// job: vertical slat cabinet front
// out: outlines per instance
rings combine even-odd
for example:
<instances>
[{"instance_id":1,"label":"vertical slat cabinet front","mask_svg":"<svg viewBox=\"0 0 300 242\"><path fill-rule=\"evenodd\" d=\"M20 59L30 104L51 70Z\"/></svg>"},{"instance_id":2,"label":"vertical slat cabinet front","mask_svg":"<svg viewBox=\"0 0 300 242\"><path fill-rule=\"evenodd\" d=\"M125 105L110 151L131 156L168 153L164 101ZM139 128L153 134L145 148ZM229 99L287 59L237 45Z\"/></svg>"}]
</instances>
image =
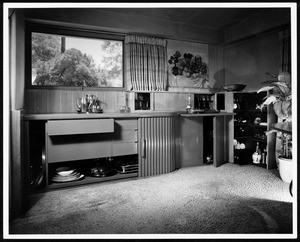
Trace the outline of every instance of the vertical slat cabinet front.
<instances>
[{"instance_id":1,"label":"vertical slat cabinet front","mask_svg":"<svg viewBox=\"0 0 300 242\"><path fill-rule=\"evenodd\" d=\"M167 173L174 171L175 167L175 121L173 117L152 117L148 118L139 118L138 123L138 133L139 143L138 147L139 159L139 177L143 177Z\"/></svg>"}]
</instances>

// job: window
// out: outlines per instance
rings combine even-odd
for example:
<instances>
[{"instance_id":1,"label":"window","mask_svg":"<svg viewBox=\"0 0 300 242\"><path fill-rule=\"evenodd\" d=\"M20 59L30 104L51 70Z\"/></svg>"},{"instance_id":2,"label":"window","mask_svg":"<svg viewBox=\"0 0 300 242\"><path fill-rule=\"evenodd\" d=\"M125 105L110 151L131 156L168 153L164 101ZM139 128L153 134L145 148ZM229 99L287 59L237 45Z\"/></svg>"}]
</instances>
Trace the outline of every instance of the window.
<instances>
[{"instance_id":1,"label":"window","mask_svg":"<svg viewBox=\"0 0 300 242\"><path fill-rule=\"evenodd\" d=\"M84 32L82 31L46 28L42 30L39 28L31 28L29 32L31 46L30 51L31 66L30 71L31 81L29 86L42 86L47 87L51 86L70 87L123 87L123 36L105 35L93 32Z\"/></svg>"}]
</instances>

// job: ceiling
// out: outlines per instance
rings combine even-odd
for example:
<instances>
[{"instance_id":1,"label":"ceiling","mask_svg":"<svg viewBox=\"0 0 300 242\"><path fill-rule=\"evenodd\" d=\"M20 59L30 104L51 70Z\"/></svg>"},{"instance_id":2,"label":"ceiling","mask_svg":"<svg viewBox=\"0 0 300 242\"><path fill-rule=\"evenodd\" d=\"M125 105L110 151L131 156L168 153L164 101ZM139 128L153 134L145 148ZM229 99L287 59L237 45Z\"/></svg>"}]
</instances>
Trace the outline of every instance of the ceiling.
<instances>
[{"instance_id":1,"label":"ceiling","mask_svg":"<svg viewBox=\"0 0 300 242\"><path fill-rule=\"evenodd\" d=\"M115 12L123 14L132 15L132 14L136 15L145 16L158 19L162 19L181 23L185 25L198 26L202 28L204 27L209 29L218 30L224 31L237 23L242 21L262 11L267 10L263 8L114 8L104 9L107 11Z\"/></svg>"}]
</instances>

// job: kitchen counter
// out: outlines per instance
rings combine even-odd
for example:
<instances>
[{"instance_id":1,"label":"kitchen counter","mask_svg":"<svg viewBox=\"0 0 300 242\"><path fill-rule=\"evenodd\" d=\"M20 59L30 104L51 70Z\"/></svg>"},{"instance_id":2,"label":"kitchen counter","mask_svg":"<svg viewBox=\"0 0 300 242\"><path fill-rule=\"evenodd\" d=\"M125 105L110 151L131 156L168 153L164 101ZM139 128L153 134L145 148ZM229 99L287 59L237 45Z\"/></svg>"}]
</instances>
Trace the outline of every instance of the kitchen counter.
<instances>
[{"instance_id":1,"label":"kitchen counter","mask_svg":"<svg viewBox=\"0 0 300 242\"><path fill-rule=\"evenodd\" d=\"M59 113L37 114L24 114L23 116L24 120L52 120L73 119L91 119L112 118L129 118L150 117L171 116L178 115L178 113L176 112L161 112L155 111L153 112L146 112L126 113L122 113L118 112L114 113L107 112L109 113Z\"/></svg>"},{"instance_id":2,"label":"kitchen counter","mask_svg":"<svg viewBox=\"0 0 300 242\"><path fill-rule=\"evenodd\" d=\"M180 113L180 116L185 117L197 117L212 116L221 116L234 115L234 113L230 112L210 112L196 113L192 114L188 113L184 112L186 113Z\"/></svg>"},{"instance_id":3,"label":"kitchen counter","mask_svg":"<svg viewBox=\"0 0 300 242\"><path fill-rule=\"evenodd\" d=\"M112 113L76 113L58 113L36 114L24 114L23 117L24 120L51 120L86 119L91 119L112 118L116 119L119 118L130 118L151 117L155 117L178 116L188 117L211 116L220 116L233 115L233 113L223 112L211 112L196 114L189 114L183 111L182 112L154 111L150 111L149 112L145 112L123 113L118 112Z\"/></svg>"},{"instance_id":4,"label":"kitchen counter","mask_svg":"<svg viewBox=\"0 0 300 242\"><path fill-rule=\"evenodd\" d=\"M173 112L161 111L163 112L157 111L153 111L151 112L146 112L124 113L57 113L35 114L24 114L23 117L24 120L51 120L74 119L88 119L111 118L130 118L153 117L158 117L177 116L179 115L184 117L188 117L211 116L216 116L233 115L233 113L222 112L214 113L210 113L190 114L183 111L184 112Z\"/></svg>"}]
</instances>

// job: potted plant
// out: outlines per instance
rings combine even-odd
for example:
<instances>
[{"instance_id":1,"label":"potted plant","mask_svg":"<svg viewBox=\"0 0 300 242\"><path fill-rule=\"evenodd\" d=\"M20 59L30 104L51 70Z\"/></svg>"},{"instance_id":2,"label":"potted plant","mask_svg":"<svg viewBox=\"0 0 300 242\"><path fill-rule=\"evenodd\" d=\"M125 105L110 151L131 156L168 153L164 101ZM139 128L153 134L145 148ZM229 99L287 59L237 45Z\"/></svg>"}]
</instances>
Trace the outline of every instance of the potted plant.
<instances>
[{"instance_id":1,"label":"potted plant","mask_svg":"<svg viewBox=\"0 0 300 242\"><path fill-rule=\"evenodd\" d=\"M276 80L269 80L262 82L266 85L258 90L257 93L267 91L267 95L264 99L264 101L261 105L261 109L266 106L273 104L273 108L280 122L291 122L292 118L292 103L291 84L291 80L289 72L280 72L278 75L270 73L265 73ZM275 130L267 131L267 134L277 132L277 137L281 144L278 157L277 158L277 163L279 170L280 175L283 181L287 182L291 182L292 178L292 146L291 135L280 131Z\"/></svg>"},{"instance_id":2,"label":"potted plant","mask_svg":"<svg viewBox=\"0 0 300 242\"><path fill-rule=\"evenodd\" d=\"M267 105L273 104L273 107L275 112L279 119L283 121L285 121L290 122L292 118L292 102L291 85L291 81L290 74L287 72L282 72L278 74L278 75L266 72L266 74L272 77L278 79L276 80L267 80L262 83L267 85L263 87L258 90L257 93L266 91L269 93L268 94L265 98L264 102L261 104L261 108L262 108Z\"/></svg>"}]
</instances>

